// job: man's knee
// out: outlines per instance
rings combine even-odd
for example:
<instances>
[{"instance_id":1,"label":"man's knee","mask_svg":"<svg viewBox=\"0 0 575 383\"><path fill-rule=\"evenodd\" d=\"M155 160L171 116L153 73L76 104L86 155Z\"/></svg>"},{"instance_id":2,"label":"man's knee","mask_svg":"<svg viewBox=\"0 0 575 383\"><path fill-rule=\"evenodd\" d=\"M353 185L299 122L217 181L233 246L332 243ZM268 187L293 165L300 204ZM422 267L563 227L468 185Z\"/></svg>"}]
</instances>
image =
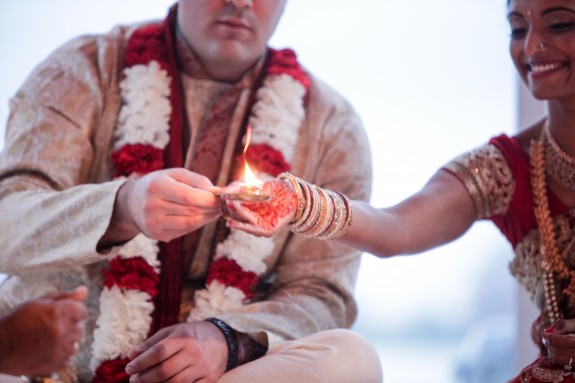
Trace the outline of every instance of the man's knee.
<instances>
[{"instance_id":1,"label":"man's knee","mask_svg":"<svg viewBox=\"0 0 575 383\"><path fill-rule=\"evenodd\" d=\"M374 346L359 334L350 330L342 329L335 329L321 332L314 335L322 339L318 339L318 342L331 345L335 355L332 359L331 363L336 371L341 374L357 378L354 381L365 383L381 383L383 380L383 376L380 358L378 353Z\"/></svg>"}]
</instances>

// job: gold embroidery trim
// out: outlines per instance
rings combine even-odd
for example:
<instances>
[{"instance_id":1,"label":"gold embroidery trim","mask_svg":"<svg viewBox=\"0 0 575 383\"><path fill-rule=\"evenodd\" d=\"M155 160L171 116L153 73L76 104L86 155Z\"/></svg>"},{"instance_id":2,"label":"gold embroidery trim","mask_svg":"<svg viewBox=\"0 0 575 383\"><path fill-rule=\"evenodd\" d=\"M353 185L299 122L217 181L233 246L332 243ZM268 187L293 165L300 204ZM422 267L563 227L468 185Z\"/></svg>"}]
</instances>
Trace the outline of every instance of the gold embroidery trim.
<instances>
[{"instance_id":1,"label":"gold embroidery trim","mask_svg":"<svg viewBox=\"0 0 575 383\"><path fill-rule=\"evenodd\" d=\"M515 180L512 172L503 154L493 145L488 144L459 156L442 167L452 173L464 184L474 203L474 204L479 219L486 218L505 213L510 205L515 187Z\"/></svg>"}]
</instances>

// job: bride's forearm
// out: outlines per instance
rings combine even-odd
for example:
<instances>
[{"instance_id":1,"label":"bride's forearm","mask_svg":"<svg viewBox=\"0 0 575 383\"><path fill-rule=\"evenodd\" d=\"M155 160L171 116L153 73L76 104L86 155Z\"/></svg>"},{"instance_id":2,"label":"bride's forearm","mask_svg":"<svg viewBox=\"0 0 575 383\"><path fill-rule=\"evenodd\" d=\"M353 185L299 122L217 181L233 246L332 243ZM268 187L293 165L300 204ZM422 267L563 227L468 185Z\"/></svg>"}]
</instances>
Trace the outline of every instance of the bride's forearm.
<instances>
[{"instance_id":1,"label":"bride's forearm","mask_svg":"<svg viewBox=\"0 0 575 383\"><path fill-rule=\"evenodd\" d=\"M363 201L353 200L351 204L353 218L351 224L343 236L338 240L348 245L368 253L381 257L387 257L401 254L404 250L403 239L398 226L394 224L394 217L387 210L375 208L368 203Z\"/></svg>"}]
</instances>

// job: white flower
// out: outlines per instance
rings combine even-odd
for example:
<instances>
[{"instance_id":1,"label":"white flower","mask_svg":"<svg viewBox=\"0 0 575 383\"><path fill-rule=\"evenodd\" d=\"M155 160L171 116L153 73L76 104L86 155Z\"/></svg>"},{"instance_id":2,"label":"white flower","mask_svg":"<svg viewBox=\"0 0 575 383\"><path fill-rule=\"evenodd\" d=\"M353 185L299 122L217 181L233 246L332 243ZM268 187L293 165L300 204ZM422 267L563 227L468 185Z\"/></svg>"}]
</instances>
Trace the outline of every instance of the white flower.
<instances>
[{"instance_id":1,"label":"white flower","mask_svg":"<svg viewBox=\"0 0 575 383\"><path fill-rule=\"evenodd\" d=\"M258 101L254 106L250 120L252 127L251 144L267 144L282 152L286 161L291 162L298 137L297 133L305 114L303 99L305 92L304 85L285 74L277 76L271 76L264 81L264 85L258 92Z\"/></svg>"},{"instance_id":2,"label":"white flower","mask_svg":"<svg viewBox=\"0 0 575 383\"><path fill-rule=\"evenodd\" d=\"M160 263L157 257L159 250L158 241L150 239L142 234L139 234L124 245L120 251L119 256L123 258L131 258L141 256L158 274L160 269Z\"/></svg>"},{"instance_id":3,"label":"white flower","mask_svg":"<svg viewBox=\"0 0 575 383\"><path fill-rule=\"evenodd\" d=\"M243 303L246 298L244 293L239 289L234 287L226 286L214 279L205 289L196 291L194 296L195 306L193 310L190 313L187 319L188 322L192 321L201 320L242 307Z\"/></svg>"},{"instance_id":4,"label":"white flower","mask_svg":"<svg viewBox=\"0 0 575 383\"><path fill-rule=\"evenodd\" d=\"M125 77L120 84L122 96L124 102L118 117L118 126L115 132L116 140L114 147L115 151L127 144L149 144L160 149L164 149L169 141L169 120L171 112L170 95L170 79L165 70L161 69L160 65L155 61L151 61L148 65L138 64L124 70Z\"/></svg>"},{"instance_id":5,"label":"white flower","mask_svg":"<svg viewBox=\"0 0 575 383\"><path fill-rule=\"evenodd\" d=\"M125 357L128 351L142 343L147 337L151 322L151 317L154 307L151 296L145 292L134 290L122 290L116 286L109 288L104 288L100 296L100 315L97 320L92 348L93 352L93 358L90 364L93 370L104 360L113 359L120 357Z\"/></svg>"},{"instance_id":6,"label":"white flower","mask_svg":"<svg viewBox=\"0 0 575 383\"><path fill-rule=\"evenodd\" d=\"M239 230L231 229L230 235L222 242L217 245L215 259L226 257L235 260L243 270L253 272L259 275L265 272L266 266L263 261L272 251L274 246L273 239L264 237L257 237Z\"/></svg>"}]
</instances>

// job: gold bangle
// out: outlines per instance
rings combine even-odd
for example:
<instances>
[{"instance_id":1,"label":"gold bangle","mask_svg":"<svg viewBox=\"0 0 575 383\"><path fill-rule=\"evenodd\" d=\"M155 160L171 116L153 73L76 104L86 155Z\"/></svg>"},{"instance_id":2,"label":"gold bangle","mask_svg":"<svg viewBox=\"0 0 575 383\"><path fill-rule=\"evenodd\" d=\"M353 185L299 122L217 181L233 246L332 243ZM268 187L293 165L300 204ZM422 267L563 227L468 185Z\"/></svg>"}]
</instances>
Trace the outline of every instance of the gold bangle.
<instances>
[{"instance_id":1,"label":"gold bangle","mask_svg":"<svg viewBox=\"0 0 575 383\"><path fill-rule=\"evenodd\" d=\"M297 181L298 186L303 193L303 208L301 214L296 221L295 219L289 228L298 230L297 229L305 223L310 216L312 212L313 201L312 200L311 190L306 186L304 181L296 177L295 176L296 183Z\"/></svg>"},{"instance_id":2,"label":"gold bangle","mask_svg":"<svg viewBox=\"0 0 575 383\"><path fill-rule=\"evenodd\" d=\"M317 190L308 183L304 181L304 187L308 190L307 194L311 196L308 206L310 206L310 213L306 218L302 220L301 224L294 227L292 227L292 231L301 234L305 234L309 229L313 227L320 217L321 209L320 203L321 203L319 194Z\"/></svg>"},{"instance_id":3,"label":"gold bangle","mask_svg":"<svg viewBox=\"0 0 575 383\"><path fill-rule=\"evenodd\" d=\"M327 194L331 202L332 208L331 215L329 219L329 224L325 228L325 229L317 234L316 238L324 240L327 239L331 239L330 234L334 232L337 227L340 215L338 207L339 207L338 203L339 199L335 197L333 192L330 190L326 190Z\"/></svg>"},{"instance_id":4,"label":"gold bangle","mask_svg":"<svg viewBox=\"0 0 575 383\"><path fill-rule=\"evenodd\" d=\"M294 215L294 217L291 223L295 223L300 219L303 214L305 207L306 202L304 198L302 188L298 182L297 177L288 172L284 172L277 176L279 179L283 180L287 179L296 193L297 201L297 209Z\"/></svg>"},{"instance_id":5,"label":"gold bangle","mask_svg":"<svg viewBox=\"0 0 575 383\"><path fill-rule=\"evenodd\" d=\"M320 239L333 240L341 237L346 232L349 225L350 213L350 209L351 205L346 202L346 197L342 194L337 192L333 192L332 196L336 204L336 212L334 218L334 222L332 226L322 235Z\"/></svg>"},{"instance_id":6,"label":"gold bangle","mask_svg":"<svg viewBox=\"0 0 575 383\"><path fill-rule=\"evenodd\" d=\"M296 194L298 202L296 211L294 217L289 226L292 232L320 239L338 239L346 233L348 228L352 223L352 213L351 202L344 194L321 188L315 185L309 183L295 176L288 172L283 172L277 177L283 180L287 179L290 183Z\"/></svg>"},{"instance_id":7,"label":"gold bangle","mask_svg":"<svg viewBox=\"0 0 575 383\"><path fill-rule=\"evenodd\" d=\"M321 212L320 217L316 223L306 234L311 237L317 237L323 233L328 229L330 224L331 224L334 210L334 206L333 201L329 195L323 188L317 187L318 193L320 194L321 202L321 207L320 205Z\"/></svg>"},{"instance_id":8,"label":"gold bangle","mask_svg":"<svg viewBox=\"0 0 575 383\"><path fill-rule=\"evenodd\" d=\"M352 223L352 215L351 202L344 194L337 192L342 200L344 205L345 219L341 221L341 225L337 231L335 231L330 239L337 239L343 236L347 231L347 230Z\"/></svg>"}]
</instances>

